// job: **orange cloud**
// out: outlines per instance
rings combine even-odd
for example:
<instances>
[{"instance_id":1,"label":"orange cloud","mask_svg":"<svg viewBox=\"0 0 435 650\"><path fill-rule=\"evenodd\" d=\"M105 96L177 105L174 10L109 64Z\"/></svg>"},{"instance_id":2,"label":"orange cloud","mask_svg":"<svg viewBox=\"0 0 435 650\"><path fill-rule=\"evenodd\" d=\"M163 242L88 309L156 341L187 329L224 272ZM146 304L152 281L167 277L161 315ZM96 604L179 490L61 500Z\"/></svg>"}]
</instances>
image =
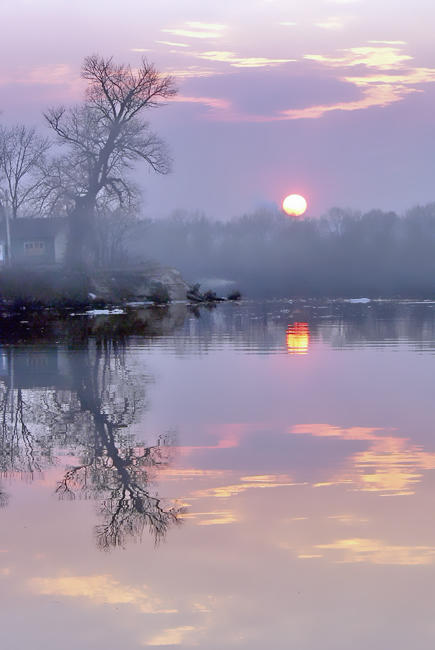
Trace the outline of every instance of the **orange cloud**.
<instances>
[{"instance_id":1,"label":"orange cloud","mask_svg":"<svg viewBox=\"0 0 435 650\"><path fill-rule=\"evenodd\" d=\"M175 613L177 610L163 608L160 600L153 597L149 594L146 585L141 588L128 585L123 585L108 574L101 575L75 576L64 576L53 578L36 577L29 580L28 587L32 592L42 595L52 595L88 599L98 605L114 605L123 604L135 606L143 613Z\"/></svg>"},{"instance_id":2,"label":"orange cloud","mask_svg":"<svg viewBox=\"0 0 435 650\"><path fill-rule=\"evenodd\" d=\"M181 80L192 79L205 78L219 74L220 74L217 70L210 68L206 68L195 65L191 65L184 68L167 68L166 73L172 76ZM170 100L173 101L174 97Z\"/></svg>"},{"instance_id":3,"label":"orange cloud","mask_svg":"<svg viewBox=\"0 0 435 650\"><path fill-rule=\"evenodd\" d=\"M402 47L406 43L402 41L369 41L370 45L339 50L337 56L330 56L322 54L307 54L303 58L329 67L342 69L353 68L364 68L378 71L367 74L353 75L344 74L340 76L341 80L362 89L362 95L360 99L347 102L339 102L331 104L321 104L299 109L290 109L282 111L281 115L283 119L316 119L334 111L353 111L377 107L382 108L402 100L408 95L422 90L415 86L435 82L435 69L419 67L413 67L409 64L413 57L403 52Z\"/></svg>"},{"instance_id":4,"label":"orange cloud","mask_svg":"<svg viewBox=\"0 0 435 650\"><path fill-rule=\"evenodd\" d=\"M218 427L210 426L207 432L207 439L213 438L218 438L217 442L213 445L190 445L180 446L176 448L180 454L187 455L198 450L221 449L234 448L239 446L241 438L245 435L247 431L252 431L252 424L244 423L234 422L236 423L227 423L223 424ZM260 427L260 422L256 424Z\"/></svg>"},{"instance_id":5,"label":"orange cloud","mask_svg":"<svg viewBox=\"0 0 435 650\"><path fill-rule=\"evenodd\" d=\"M363 98L349 102L339 102L334 104L322 105L316 105L301 109L291 109L282 111L281 114L284 119L316 119L334 111L352 111L378 107L383 108L402 100L406 95L420 91L414 88L408 88L402 85L391 84L374 85L364 84L366 87L363 92ZM355 85L363 85L363 83Z\"/></svg>"},{"instance_id":6,"label":"orange cloud","mask_svg":"<svg viewBox=\"0 0 435 650\"><path fill-rule=\"evenodd\" d=\"M192 520L198 525L204 526L213 525L224 525L237 522L238 518L236 514L228 510L223 511L216 511L206 512L188 513L182 514L180 518Z\"/></svg>"},{"instance_id":7,"label":"orange cloud","mask_svg":"<svg viewBox=\"0 0 435 650\"><path fill-rule=\"evenodd\" d=\"M201 104L210 108L215 109L224 110L229 108L231 104L228 100L210 97L197 97L193 96L175 95L171 100L171 101L183 103L192 103Z\"/></svg>"},{"instance_id":8,"label":"orange cloud","mask_svg":"<svg viewBox=\"0 0 435 650\"><path fill-rule=\"evenodd\" d=\"M377 492L384 496L413 495L415 485L421 481L424 470L435 469L435 453L427 452L420 446L411 443L409 439L396 437L378 428L351 427L347 428L336 427L326 424L311 424L292 427L290 433L299 435L303 434L318 437L337 437L343 440L366 441L370 444L368 449L354 454L350 457L346 466L338 475L325 482L314 484L318 487L343 484L347 484L360 491Z\"/></svg>"},{"instance_id":9,"label":"orange cloud","mask_svg":"<svg viewBox=\"0 0 435 650\"><path fill-rule=\"evenodd\" d=\"M295 482L287 475L265 475L263 476L254 476L240 477L240 483L215 487L197 491L194 494L194 496L201 497L206 497L227 498L235 496L252 489L264 489L284 487L304 485L306 484Z\"/></svg>"},{"instance_id":10,"label":"orange cloud","mask_svg":"<svg viewBox=\"0 0 435 650\"><path fill-rule=\"evenodd\" d=\"M401 67L404 62L412 60L412 57L403 53L399 47L390 46L370 45L371 46L357 47L339 50L340 54L334 57L321 54L308 54L304 56L305 59L310 60L332 67L351 67L363 65L369 68L375 68L379 70L389 70Z\"/></svg>"},{"instance_id":11,"label":"orange cloud","mask_svg":"<svg viewBox=\"0 0 435 650\"><path fill-rule=\"evenodd\" d=\"M184 641L186 635L196 629L194 626L180 626L173 628L168 628L164 630L160 633L156 635L149 640L143 643L143 645L152 646L162 646L181 645Z\"/></svg>"},{"instance_id":12,"label":"orange cloud","mask_svg":"<svg viewBox=\"0 0 435 650\"><path fill-rule=\"evenodd\" d=\"M162 29L163 32L189 38L202 39L211 39L223 37L223 33L226 29L226 25L211 23L204 23L196 21L189 21L185 23L185 27L179 28L166 28Z\"/></svg>"},{"instance_id":13,"label":"orange cloud","mask_svg":"<svg viewBox=\"0 0 435 650\"><path fill-rule=\"evenodd\" d=\"M171 47L181 47L185 48L190 46L189 45L185 43L175 42L159 40L157 40L156 43L164 45L167 45Z\"/></svg>"},{"instance_id":14,"label":"orange cloud","mask_svg":"<svg viewBox=\"0 0 435 650\"><path fill-rule=\"evenodd\" d=\"M196 54L198 58L215 62L227 63L234 67L241 68L260 68L279 65L290 62L294 62L296 59L276 59L264 57L244 57L236 55L234 52L228 51L209 51Z\"/></svg>"},{"instance_id":15,"label":"orange cloud","mask_svg":"<svg viewBox=\"0 0 435 650\"><path fill-rule=\"evenodd\" d=\"M8 75L3 74L0 78L0 85L13 83L18 84L36 84L51 85L78 84L82 85L82 81L69 65L65 64L50 64L52 65L39 66L23 70L16 71L12 74Z\"/></svg>"},{"instance_id":16,"label":"orange cloud","mask_svg":"<svg viewBox=\"0 0 435 650\"><path fill-rule=\"evenodd\" d=\"M313 424L304 424L292 426L289 430L289 434L310 435L316 437L336 437L347 440L378 440L378 432L383 430L379 428L369 427L358 427L342 428L327 424L319 423Z\"/></svg>"},{"instance_id":17,"label":"orange cloud","mask_svg":"<svg viewBox=\"0 0 435 650\"><path fill-rule=\"evenodd\" d=\"M355 538L341 539L331 543L316 545L314 548L329 551L335 551L339 553L340 557L339 562L348 563L359 563L363 562L375 564L412 566L433 564L435 561L435 547L427 546L390 545L377 539Z\"/></svg>"},{"instance_id":18,"label":"orange cloud","mask_svg":"<svg viewBox=\"0 0 435 650\"><path fill-rule=\"evenodd\" d=\"M224 470L206 470L190 468L171 468L163 468L159 476L159 481L170 480L186 480L202 478L219 478L226 474Z\"/></svg>"}]
</instances>

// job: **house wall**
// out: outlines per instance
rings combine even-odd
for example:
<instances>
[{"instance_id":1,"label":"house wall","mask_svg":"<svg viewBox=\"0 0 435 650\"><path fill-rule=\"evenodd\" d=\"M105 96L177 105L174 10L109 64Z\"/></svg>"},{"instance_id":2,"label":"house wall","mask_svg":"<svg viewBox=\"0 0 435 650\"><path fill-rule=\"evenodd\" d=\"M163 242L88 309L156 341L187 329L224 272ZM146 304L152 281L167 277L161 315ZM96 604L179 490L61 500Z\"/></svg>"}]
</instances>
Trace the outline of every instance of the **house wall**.
<instances>
[{"instance_id":1,"label":"house wall","mask_svg":"<svg viewBox=\"0 0 435 650\"><path fill-rule=\"evenodd\" d=\"M12 266L44 266L61 265L65 262L66 253L68 226L66 219L56 218L24 217L10 220L11 260ZM5 254L7 249L6 240L6 223L0 220L0 268L7 264Z\"/></svg>"},{"instance_id":2,"label":"house wall","mask_svg":"<svg viewBox=\"0 0 435 650\"><path fill-rule=\"evenodd\" d=\"M41 237L29 237L25 238L17 238L12 241L12 264L20 264L33 266L43 264L53 264L55 261L55 248L53 238Z\"/></svg>"}]
</instances>

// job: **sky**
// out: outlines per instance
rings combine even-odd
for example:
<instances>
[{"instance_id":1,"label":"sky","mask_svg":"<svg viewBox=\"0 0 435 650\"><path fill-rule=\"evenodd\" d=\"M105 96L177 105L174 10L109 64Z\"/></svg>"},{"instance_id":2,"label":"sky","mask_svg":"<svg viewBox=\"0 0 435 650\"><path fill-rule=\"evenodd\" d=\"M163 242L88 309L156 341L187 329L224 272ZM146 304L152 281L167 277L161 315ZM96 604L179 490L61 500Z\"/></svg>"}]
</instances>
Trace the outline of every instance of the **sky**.
<instances>
[{"instance_id":1,"label":"sky","mask_svg":"<svg viewBox=\"0 0 435 650\"><path fill-rule=\"evenodd\" d=\"M287 193L301 193L309 200L308 215L318 217L334 206L363 210L377 208L402 212L415 205L435 201L434 177L435 167L435 52L433 46L434 3L429 0L379 1L371 0L286 0L158 0L123 0L2 0L2 38L0 44L0 121L10 124L18 121L43 126L42 112L51 105L79 103L84 93L79 69L84 56L95 52L137 66L144 55L162 72L174 75L179 91L176 99L147 115L153 129L167 140L174 161L172 174L158 178L143 166L135 173L144 193L144 214L153 218L168 215L176 210L199 211L213 218L226 219L279 203Z\"/></svg>"}]
</instances>

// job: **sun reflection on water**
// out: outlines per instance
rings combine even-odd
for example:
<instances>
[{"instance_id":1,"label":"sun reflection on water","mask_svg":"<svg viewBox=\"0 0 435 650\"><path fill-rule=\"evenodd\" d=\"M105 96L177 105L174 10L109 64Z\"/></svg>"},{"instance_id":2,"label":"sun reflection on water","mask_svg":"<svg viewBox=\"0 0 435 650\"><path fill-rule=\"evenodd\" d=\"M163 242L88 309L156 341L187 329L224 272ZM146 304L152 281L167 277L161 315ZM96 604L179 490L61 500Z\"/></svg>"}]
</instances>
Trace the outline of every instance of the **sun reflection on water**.
<instances>
[{"instance_id":1,"label":"sun reflection on water","mask_svg":"<svg viewBox=\"0 0 435 650\"><path fill-rule=\"evenodd\" d=\"M309 345L310 335L308 323L304 322L296 322L289 325L286 332L286 336L287 352L294 354L307 354Z\"/></svg>"}]
</instances>

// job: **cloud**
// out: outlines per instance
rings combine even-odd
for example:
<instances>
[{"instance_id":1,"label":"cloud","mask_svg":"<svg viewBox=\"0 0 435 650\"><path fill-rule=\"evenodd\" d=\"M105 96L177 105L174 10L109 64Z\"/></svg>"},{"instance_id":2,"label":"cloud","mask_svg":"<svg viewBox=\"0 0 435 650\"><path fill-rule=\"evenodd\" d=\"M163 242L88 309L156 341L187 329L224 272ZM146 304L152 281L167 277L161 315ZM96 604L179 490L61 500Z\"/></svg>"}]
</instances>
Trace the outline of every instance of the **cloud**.
<instances>
[{"instance_id":1,"label":"cloud","mask_svg":"<svg viewBox=\"0 0 435 650\"><path fill-rule=\"evenodd\" d=\"M426 83L433 83L435 79L435 69L419 67L413 67L410 63L413 58L401 50L402 41L394 42L383 41L372 45L339 50L337 56L331 56L320 54L307 54L303 58L330 68L341 68L340 79L344 82L351 84L362 91L362 96L357 100L314 104L301 110L289 109L282 111L282 118L287 119L316 119L334 111L352 111L373 108L383 108L403 100L407 95L423 91L419 86ZM350 75L346 71L350 68L361 69L361 73Z\"/></svg>"},{"instance_id":2,"label":"cloud","mask_svg":"<svg viewBox=\"0 0 435 650\"><path fill-rule=\"evenodd\" d=\"M173 628L168 628L153 637L148 641L147 641L142 645L155 646L181 645L184 640L186 635L190 632L194 631L196 628L192 626L181 626Z\"/></svg>"},{"instance_id":3,"label":"cloud","mask_svg":"<svg viewBox=\"0 0 435 650\"><path fill-rule=\"evenodd\" d=\"M328 75L323 75L315 70L307 71L304 63L264 68L237 69L215 77L187 80L183 86L183 95L195 97L214 97L228 101L227 109L212 112L206 116L211 119L233 121L270 121L287 119L281 113L288 108L305 108L313 104L331 102L337 99L344 102L359 98L362 92L353 84L340 81Z\"/></svg>"},{"instance_id":4,"label":"cloud","mask_svg":"<svg viewBox=\"0 0 435 650\"><path fill-rule=\"evenodd\" d=\"M234 448L239 446L242 438L251 428L249 424L244 422L226 422L219 425L210 425L207 430L209 439L215 439L215 444L211 444L185 445L176 447L177 451L183 455L187 455L197 451L214 449L218 450ZM230 107L230 103L226 100L222 99L199 97L194 96L185 98L187 102L200 103L206 103L212 108L226 109Z\"/></svg>"},{"instance_id":5,"label":"cloud","mask_svg":"<svg viewBox=\"0 0 435 650\"><path fill-rule=\"evenodd\" d=\"M305 59L317 62L327 66L345 68L363 65L369 68L376 68L379 70L389 70L400 67L406 61L412 60L411 56L403 53L399 47L390 46L370 46L356 47L338 50L339 54L336 56L330 56L322 54L308 54L304 55Z\"/></svg>"},{"instance_id":6,"label":"cloud","mask_svg":"<svg viewBox=\"0 0 435 650\"><path fill-rule=\"evenodd\" d=\"M210 97L192 96L187 96L180 94L182 95L176 95L171 101L183 103L190 103L201 104L209 108L222 110L230 108L230 101L223 99ZM233 445L226 445L229 446L235 446Z\"/></svg>"},{"instance_id":7,"label":"cloud","mask_svg":"<svg viewBox=\"0 0 435 650\"><path fill-rule=\"evenodd\" d=\"M181 514L182 519L194 520L197 525L205 526L210 525L224 525L237 522L239 518L232 511L226 510L221 511L201 512Z\"/></svg>"},{"instance_id":8,"label":"cloud","mask_svg":"<svg viewBox=\"0 0 435 650\"><path fill-rule=\"evenodd\" d=\"M61 63L55 64L41 66L37 66L19 70L15 70L13 73L7 74L3 73L0 77L0 85L9 84L30 84L59 85L70 84L79 79L78 75L72 69L69 65Z\"/></svg>"},{"instance_id":9,"label":"cloud","mask_svg":"<svg viewBox=\"0 0 435 650\"><path fill-rule=\"evenodd\" d=\"M306 54L301 62L288 59L277 59L262 57L243 57L228 51L210 51L193 54L198 58L215 63L224 63L234 68L244 69L242 76L231 79L231 75L221 75L221 82L213 78L213 87L206 92L201 92L199 96L207 99L225 94L226 103L218 101L213 108L219 108L209 116L213 119L237 122L245 121L264 122L304 119L317 119L336 111L349 112L373 108L383 108L400 101L410 94L421 92L420 85L435 81L435 69L410 67L411 56L403 52L400 46L382 43L339 50L336 55L316 54ZM253 79L247 76L249 69L258 70L267 69L268 77ZM311 69L307 71L303 61L316 66L330 68L333 75ZM282 66L292 62L291 72ZM196 97L197 93L188 92L187 96ZM258 93L259 86L263 92Z\"/></svg>"},{"instance_id":10,"label":"cloud","mask_svg":"<svg viewBox=\"0 0 435 650\"><path fill-rule=\"evenodd\" d=\"M344 79L349 82L361 87L365 87L373 85L394 85L398 90L407 91L416 92L419 90L412 87L417 85L435 82L435 69L429 68L418 67L405 71L396 73L392 75L380 72L362 76L349 76Z\"/></svg>"},{"instance_id":11,"label":"cloud","mask_svg":"<svg viewBox=\"0 0 435 650\"><path fill-rule=\"evenodd\" d=\"M289 430L289 433L299 435L310 435L316 437L328 438L332 437L339 438L346 440L378 440L378 432L382 431L382 429L373 427L356 427L344 428L322 423L316 423L314 424L304 424L292 426Z\"/></svg>"},{"instance_id":12,"label":"cloud","mask_svg":"<svg viewBox=\"0 0 435 650\"><path fill-rule=\"evenodd\" d=\"M185 48L190 47L188 44L184 43L167 41L159 40L157 40L156 43L173 47L181 47Z\"/></svg>"},{"instance_id":13,"label":"cloud","mask_svg":"<svg viewBox=\"0 0 435 650\"><path fill-rule=\"evenodd\" d=\"M369 519L365 518L358 517L352 514L341 514L337 515L328 515L328 519L334 520L344 525L350 525L352 526L356 524L364 524L369 522Z\"/></svg>"},{"instance_id":14,"label":"cloud","mask_svg":"<svg viewBox=\"0 0 435 650\"><path fill-rule=\"evenodd\" d=\"M315 23L317 27L328 30L338 30L344 28L345 22L342 17L332 16L321 22Z\"/></svg>"},{"instance_id":15,"label":"cloud","mask_svg":"<svg viewBox=\"0 0 435 650\"><path fill-rule=\"evenodd\" d=\"M299 435L306 434L318 437L337 437L347 441L359 440L368 442L368 448L352 455L340 473L329 480L315 485L317 487L332 485L348 484L352 489L365 492L376 492L384 496L414 495L414 486L421 481L423 470L435 469L435 453L427 452L417 445L411 443L409 439L396 437L378 428L368 428L360 427L342 428L324 424L298 425L290 429L290 433Z\"/></svg>"},{"instance_id":16,"label":"cloud","mask_svg":"<svg viewBox=\"0 0 435 650\"><path fill-rule=\"evenodd\" d=\"M202 497L207 497L226 498L238 495L251 489L264 489L284 487L304 485L306 484L294 482L288 475L276 475L254 476L240 477L240 483L236 484L227 485L196 491L193 496Z\"/></svg>"},{"instance_id":17,"label":"cloud","mask_svg":"<svg viewBox=\"0 0 435 650\"><path fill-rule=\"evenodd\" d=\"M170 75L181 80L192 79L199 79L203 78L214 77L219 74L219 71L211 67L207 68L201 67L197 65L191 65L184 68L166 68L165 72Z\"/></svg>"},{"instance_id":18,"label":"cloud","mask_svg":"<svg viewBox=\"0 0 435 650\"><path fill-rule=\"evenodd\" d=\"M331 112L338 111L342 111L346 112L372 108L383 108L401 100L408 94L419 92L414 88L398 87L393 84L385 84L381 86L371 86L364 84L366 86L363 97L358 100L350 102L339 102L327 105L323 104L313 106L298 110L294 109L284 110L281 114L283 119L288 119L292 120L299 119L315 119L320 118Z\"/></svg>"},{"instance_id":19,"label":"cloud","mask_svg":"<svg viewBox=\"0 0 435 650\"><path fill-rule=\"evenodd\" d=\"M189 38L202 39L208 39L221 38L226 29L226 25L211 23L204 23L196 21L189 21L185 23L186 27L178 28L163 28L162 31L166 33Z\"/></svg>"},{"instance_id":20,"label":"cloud","mask_svg":"<svg viewBox=\"0 0 435 650\"><path fill-rule=\"evenodd\" d=\"M278 23L282 26L296 26L297 24L296 22L288 21Z\"/></svg>"},{"instance_id":21,"label":"cloud","mask_svg":"<svg viewBox=\"0 0 435 650\"><path fill-rule=\"evenodd\" d=\"M101 575L73 576L64 576L53 578L36 577L29 580L28 587L32 592L42 595L52 595L76 598L87 599L98 605L114 605L123 604L135 606L141 613L173 613L177 610L163 608L161 601L151 596L148 592L146 585L141 588L127 585L123 585L108 574Z\"/></svg>"},{"instance_id":22,"label":"cloud","mask_svg":"<svg viewBox=\"0 0 435 650\"><path fill-rule=\"evenodd\" d=\"M393 45L406 45L407 43L406 41L400 40L369 40L368 43L372 44Z\"/></svg>"},{"instance_id":23,"label":"cloud","mask_svg":"<svg viewBox=\"0 0 435 650\"><path fill-rule=\"evenodd\" d=\"M159 481L168 480L189 480L201 478L206 478L210 479L219 478L226 474L224 470L208 470L189 468L164 468L159 475Z\"/></svg>"},{"instance_id":24,"label":"cloud","mask_svg":"<svg viewBox=\"0 0 435 650\"><path fill-rule=\"evenodd\" d=\"M424 91L422 85L435 82L435 69L412 66L412 57L403 50L404 41L371 41L362 46L340 49L334 54L305 54L301 60L255 56L247 56L228 50L187 51L180 53L209 63L211 67L203 68L200 64L172 72L190 83L184 87L180 102L202 105L208 109L204 114L208 119L229 122L273 122L304 119L318 119L330 113L359 111L374 108L384 108L401 101L409 95Z\"/></svg>"},{"instance_id":25,"label":"cloud","mask_svg":"<svg viewBox=\"0 0 435 650\"><path fill-rule=\"evenodd\" d=\"M279 65L295 61L295 59L276 59L264 57L244 57L236 55L234 52L228 51L209 51L196 54L198 58L211 61L223 63L227 63L234 67L243 68L259 68Z\"/></svg>"},{"instance_id":26,"label":"cloud","mask_svg":"<svg viewBox=\"0 0 435 650\"><path fill-rule=\"evenodd\" d=\"M417 565L426 565L435 563L435 547L425 546L390 545L380 540L363 538L339 539L331 543L316 545L316 549L339 552L341 555L339 562L348 563L360 563L364 562L373 564L414 566Z\"/></svg>"}]
</instances>

